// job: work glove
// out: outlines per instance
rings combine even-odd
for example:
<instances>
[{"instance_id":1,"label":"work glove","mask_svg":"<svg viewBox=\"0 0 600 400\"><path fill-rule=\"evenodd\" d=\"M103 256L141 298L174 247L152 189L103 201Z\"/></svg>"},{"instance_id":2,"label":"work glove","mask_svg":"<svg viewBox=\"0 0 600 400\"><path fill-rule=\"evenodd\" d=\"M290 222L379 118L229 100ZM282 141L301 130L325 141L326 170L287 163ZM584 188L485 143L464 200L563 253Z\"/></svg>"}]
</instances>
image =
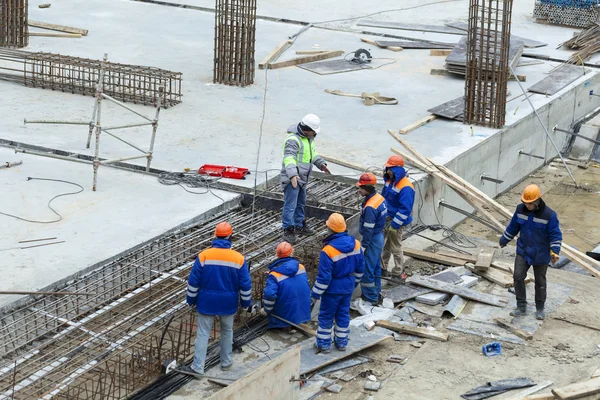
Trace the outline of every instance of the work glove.
<instances>
[{"instance_id":1,"label":"work glove","mask_svg":"<svg viewBox=\"0 0 600 400\"><path fill-rule=\"evenodd\" d=\"M298 187L298 178L297 176L293 176L290 180L290 182L292 186L294 189Z\"/></svg>"},{"instance_id":2,"label":"work glove","mask_svg":"<svg viewBox=\"0 0 600 400\"><path fill-rule=\"evenodd\" d=\"M196 306L196 305L191 303L187 303L187 306L189 310L194 310Z\"/></svg>"},{"instance_id":3,"label":"work glove","mask_svg":"<svg viewBox=\"0 0 600 400\"><path fill-rule=\"evenodd\" d=\"M326 164L323 164L320 169L321 169L321 171L329 175L331 174L331 173Z\"/></svg>"},{"instance_id":4,"label":"work glove","mask_svg":"<svg viewBox=\"0 0 600 400\"><path fill-rule=\"evenodd\" d=\"M259 312L260 315L263 316L267 316L268 314L265 310L264 308L261 308Z\"/></svg>"},{"instance_id":5,"label":"work glove","mask_svg":"<svg viewBox=\"0 0 600 400\"><path fill-rule=\"evenodd\" d=\"M361 245L361 249L364 254L366 252L366 248L362 246Z\"/></svg>"},{"instance_id":6,"label":"work glove","mask_svg":"<svg viewBox=\"0 0 600 400\"><path fill-rule=\"evenodd\" d=\"M258 307L259 307L258 303L254 303L245 310L249 313L253 313L257 311L258 311Z\"/></svg>"},{"instance_id":7,"label":"work glove","mask_svg":"<svg viewBox=\"0 0 600 400\"><path fill-rule=\"evenodd\" d=\"M550 251L551 258L551 262L552 264L556 263L559 259L559 255L555 253L552 251Z\"/></svg>"}]
</instances>

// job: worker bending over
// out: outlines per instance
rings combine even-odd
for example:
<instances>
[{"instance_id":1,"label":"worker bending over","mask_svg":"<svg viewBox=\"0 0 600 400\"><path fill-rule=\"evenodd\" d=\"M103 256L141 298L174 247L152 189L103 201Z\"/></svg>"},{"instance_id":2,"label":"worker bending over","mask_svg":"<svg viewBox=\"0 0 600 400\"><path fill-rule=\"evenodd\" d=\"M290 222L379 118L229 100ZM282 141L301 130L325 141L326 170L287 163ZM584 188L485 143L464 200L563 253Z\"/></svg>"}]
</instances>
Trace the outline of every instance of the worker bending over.
<instances>
[{"instance_id":1,"label":"worker bending over","mask_svg":"<svg viewBox=\"0 0 600 400\"><path fill-rule=\"evenodd\" d=\"M517 254L515 260L513 276L517 307L510 315L515 316L526 316L527 305L525 280L529 267L533 266L535 282L536 319L541 320L545 319L544 308L547 293L546 280L546 274L549 262L554 263L558 260L561 248L562 236L557 215L541 198L542 194L537 185L528 185L522 195L522 204L519 204L508 226L499 241L501 247L505 247L516 235L520 233L517 243Z\"/></svg>"},{"instance_id":2,"label":"worker bending over","mask_svg":"<svg viewBox=\"0 0 600 400\"><path fill-rule=\"evenodd\" d=\"M263 295L263 310L268 316L268 328L288 328L289 324L275 317L282 318L294 324L301 324L311 320L311 308L310 287L305 267L292 257L294 249L288 242L281 242L276 249L277 260L270 265L266 284Z\"/></svg>"},{"instance_id":3,"label":"worker bending over","mask_svg":"<svg viewBox=\"0 0 600 400\"><path fill-rule=\"evenodd\" d=\"M324 159L318 155L315 149L314 140L316 136L320 131L320 119L314 114L305 115L301 122L288 128L288 134L283 147L283 160L280 178L284 195L284 204L282 212L283 240L293 244L297 239L296 234L313 235L314 231L304 223L304 212L306 201L306 189L312 169L313 164L323 172L331 174Z\"/></svg>"},{"instance_id":4,"label":"worker bending over","mask_svg":"<svg viewBox=\"0 0 600 400\"><path fill-rule=\"evenodd\" d=\"M384 197L377 193L375 187L377 180L374 174L370 173L366 173L361 175L356 185L359 189L360 194L364 197L360 218L360 222L359 233L362 235L361 246L364 253L365 263L365 271L361 281L361 290L363 300L367 301L374 305L378 304L380 299L381 285L381 259L384 243L383 229L386 222L387 209Z\"/></svg>"},{"instance_id":5,"label":"worker bending over","mask_svg":"<svg viewBox=\"0 0 600 400\"><path fill-rule=\"evenodd\" d=\"M344 352L348 342L350 316L349 312L352 293L360 281L364 271L364 258L360 242L346 232L346 222L342 214L332 213L326 222L330 235L323 241L325 245L320 254L317 276L311 294L314 299L321 299L319 313L317 334L315 346L317 352L330 352L332 329L334 336L334 342L337 349Z\"/></svg>"},{"instance_id":6,"label":"worker bending over","mask_svg":"<svg viewBox=\"0 0 600 400\"><path fill-rule=\"evenodd\" d=\"M198 313L198 324L194 359L192 365L182 367L181 372L198 376L203 376L209 336L216 316L220 318L220 361L222 370L230 370L232 363L233 323L240 301L243 308L249 308L251 304L251 280L248 267L242 254L231 249L231 236L233 232L232 226L226 222L222 222L217 225L215 232L216 239L212 243L211 247L203 251L197 256L188 280L187 295L186 299L189 306L195 306Z\"/></svg>"},{"instance_id":7,"label":"worker bending over","mask_svg":"<svg viewBox=\"0 0 600 400\"><path fill-rule=\"evenodd\" d=\"M404 258L402 248L402 235L404 227L410 224L413 221L411 215L414 203L415 194L413 185L407 176L404 166L404 159L398 155L393 155L388 159L384 169L384 186L382 192L383 197L385 198L388 211L386 225L384 229L385 237L383 252L383 259L386 271L390 259L393 255L394 263L394 268L391 274L405 278L404 269Z\"/></svg>"}]
</instances>

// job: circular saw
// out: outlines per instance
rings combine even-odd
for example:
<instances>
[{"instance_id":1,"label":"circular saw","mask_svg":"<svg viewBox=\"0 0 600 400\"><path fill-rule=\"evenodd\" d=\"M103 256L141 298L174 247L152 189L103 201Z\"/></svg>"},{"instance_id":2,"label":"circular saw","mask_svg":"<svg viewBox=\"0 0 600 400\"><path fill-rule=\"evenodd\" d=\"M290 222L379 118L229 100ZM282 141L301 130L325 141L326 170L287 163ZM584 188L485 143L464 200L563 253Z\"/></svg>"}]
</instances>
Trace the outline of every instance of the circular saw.
<instances>
[{"instance_id":1,"label":"circular saw","mask_svg":"<svg viewBox=\"0 0 600 400\"><path fill-rule=\"evenodd\" d=\"M351 61L357 63L363 64L371 62L372 58L371 53L367 50L361 48L355 51L354 52L354 56Z\"/></svg>"}]
</instances>

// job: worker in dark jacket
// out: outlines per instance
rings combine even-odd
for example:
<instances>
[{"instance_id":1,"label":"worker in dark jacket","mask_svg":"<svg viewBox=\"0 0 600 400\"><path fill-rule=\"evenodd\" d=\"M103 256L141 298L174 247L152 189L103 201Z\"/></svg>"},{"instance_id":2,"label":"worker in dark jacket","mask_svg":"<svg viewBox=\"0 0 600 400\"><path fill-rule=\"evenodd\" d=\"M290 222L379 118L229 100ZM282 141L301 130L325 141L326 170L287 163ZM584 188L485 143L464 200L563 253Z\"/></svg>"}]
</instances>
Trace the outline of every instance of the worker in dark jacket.
<instances>
[{"instance_id":1,"label":"worker in dark jacket","mask_svg":"<svg viewBox=\"0 0 600 400\"><path fill-rule=\"evenodd\" d=\"M362 299L376 305L379 301L381 289L381 258L384 242L383 229L386 223L387 209L384 197L377 193L375 187L377 180L374 174L370 173L366 173L361 175L356 185L359 189L360 194L364 197L360 218L359 232L362 238L361 242L361 246L364 253L365 263L365 271L361 281Z\"/></svg>"},{"instance_id":2,"label":"worker in dark jacket","mask_svg":"<svg viewBox=\"0 0 600 400\"><path fill-rule=\"evenodd\" d=\"M276 249L277 260L269 266L269 271L263 295L263 310L269 317L268 328L288 328L289 324L273 316L282 318L295 324L307 323L311 318L311 310L310 287L305 267L292 257L294 248L287 242L281 242Z\"/></svg>"},{"instance_id":3,"label":"worker in dark jacket","mask_svg":"<svg viewBox=\"0 0 600 400\"><path fill-rule=\"evenodd\" d=\"M526 315L527 302L525 280L529 267L533 265L535 282L536 319L541 320L545 319L544 308L546 297L546 277L547 267L550 262L555 263L559 257L562 241L562 235L556 213L544 203L540 189L537 185L530 185L525 188L522 197L522 204L519 204L508 226L500 239L500 246L504 247L520 233L517 243L517 253L515 261L513 278L517 307L510 315L515 316L521 316Z\"/></svg>"},{"instance_id":4,"label":"worker in dark jacket","mask_svg":"<svg viewBox=\"0 0 600 400\"><path fill-rule=\"evenodd\" d=\"M384 176L385 183L382 192L383 197L385 198L388 211L386 226L384 229L385 235L385 239L383 251L383 261L387 264L392 256L394 260L394 268L391 274L404 278L404 258L402 248L402 239L403 229L412 222L411 214L413 209L415 193L413 185L407 176L404 166L404 160L400 155L395 155L390 157L385 165Z\"/></svg>"},{"instance_id":5,"label":"worker in dark jacket","mask_svg":"<svg viewBox=\"0 0 600 400\"><path fill-rule=\"evenodd\" d=\"M212 247L203 251L197 256L188 280L186 303L195 307L199 314L194 360L191 366L182 367L181 372L193 375L203 375L209 336L216 316L220 318L220 354L221 370L230 370L232 363L233 322L240 303L243 308L250 308L252 284L247 264L243 255L231 249L231 236L233 232L232 226L226 222L222 222L217 225L215 232L216 239L212 243Z\"/></svg>"},{"instance_id":6,"label":"worker in dark jacket","mask_svg":"<svg viewBox=\"0 0 600 400\"><path fill-rule=\"evenodd\" d=\"M332 329L334 336L334 342L337 349L341 351L345 351L348 341L350 316L349 312L352 293L360 281L364 271L364 257L360 242L346 232L346 223L344 218L341 214L335 213L330 215L326 223L329 230L330 235L323 241L325 245L320 254L318 273L311 294L314 299L321 299L318 321L318 327L315 347L317 351L326 353L330 352Z\"/></svg>"},{"instance_id":7,"label":"worker in dark jacket","mask_svg":"<svg viewBox=\"0 0 600 400\"><path fill-rule=\"evenodd\" d=\"M330 174L326 161L316 152L314 141L320 130L320 120L315 114L308 114L302 118L301 122L288 128L288 135L285 140L283 148L283 158L280 178L284 195L284 203L282 214L283 240L293 244L297 239L296 234L311 235L315 233L304 221L304 210L306 202L306 188L314 165L326 174Z\"/></svg>"}]
</instances>

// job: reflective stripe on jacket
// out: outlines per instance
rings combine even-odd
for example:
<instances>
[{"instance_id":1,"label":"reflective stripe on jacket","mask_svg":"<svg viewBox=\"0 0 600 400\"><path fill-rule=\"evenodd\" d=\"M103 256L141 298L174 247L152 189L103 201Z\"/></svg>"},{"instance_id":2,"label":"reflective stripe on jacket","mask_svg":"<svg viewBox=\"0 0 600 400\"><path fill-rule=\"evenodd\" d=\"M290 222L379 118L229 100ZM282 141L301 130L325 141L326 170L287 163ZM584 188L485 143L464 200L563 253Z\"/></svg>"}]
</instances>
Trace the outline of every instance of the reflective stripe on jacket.
<instances>
[{"instance_id":1,"label":"reflective stripe on jacket","mask_svg":"<svg viewBox=\"0 0 600 400\"><path fill-rule=\"evenodd\" d=\"M562 239L559 223L556 213L541 200L538 209L530 212L524 204L519 204L509 224L500 239L500 243L503 247L507 244L519 234L520 235L517 241L517 254L521 255L529 265L545 265L549 264L551 259L550 253L551 249L556 255L560 254Z\"/></svg>"},{"instance_id":2,"label":"reflective stripe on jacket","mask_svg":"<svg viewBox=\"0 0 600 400\"><path fill-rule=\"evenodd\" d=\"M365 198L361 212L359 232L362 237L361 243L363 248L367 248L373 236L381 232L385 226L387 211L386 203L384 197L375 192Z\"/></svg>"},{"instance_id":3,"label":"reflective stripe on jacket","mask_svg":"<svg viewBox=\"0 0 600 400\"><path fill-rule=\"evenodd\" d=\"M231 315L237 313L239 301L244 308L251 306L251 294L252 284L248 267L243 256L238 252L230 249L231 241L224 239L215 239L212 243L212 247L201 252L197 257L189 277L186 298L188 304L196 306L197 312L208 315Z\"/></svg>"},{"instance_id":4,"label":"reflective stripe on jacket","mask_svg":"<svg viewBox=\"0 0 600 400\"><path fill-rule=\"evenodd\" d=\"M318 299L323 293L331 294L351 294L354 290L355 286L362 278L365 266L364 257L360 242L346 232L332 234L324 240L325 245L320 254L317 278L314 283L311 296Z\"/></svg>"},{"instance_id":5,"label":"reflective stripe on jacket","mask_svg":"<svg viewBox=\"0 0 600 400\"><path fill-rule=\"evenodd\" d=\"M283 156L282 167L280 177L281 182L284 186L288 184L293 176L298 176L298 182L302 187L308 182L312 169L313 164L320 169L326 162L320 157L316 151L314 143L314 137L310 139L304 135L298 125L288 128L288 135L283 146Z\"/></svg>"},{"instance_id":6,"label":"reflective stripe on jacket","mask_svg":"<svg viewBox=\"0 0 600 400\"><path fill-rule=\"evenodd\" d=\"M395 177L395 181L386 180L382 193L386 201L388 212L388 218L392 219L391 227L398 230L401 226L409 225L412 221L411 213L413 208L415 193L413 185L407 176L404 167L389 167L394 173Z\"/></svg>"}]
</instances>

